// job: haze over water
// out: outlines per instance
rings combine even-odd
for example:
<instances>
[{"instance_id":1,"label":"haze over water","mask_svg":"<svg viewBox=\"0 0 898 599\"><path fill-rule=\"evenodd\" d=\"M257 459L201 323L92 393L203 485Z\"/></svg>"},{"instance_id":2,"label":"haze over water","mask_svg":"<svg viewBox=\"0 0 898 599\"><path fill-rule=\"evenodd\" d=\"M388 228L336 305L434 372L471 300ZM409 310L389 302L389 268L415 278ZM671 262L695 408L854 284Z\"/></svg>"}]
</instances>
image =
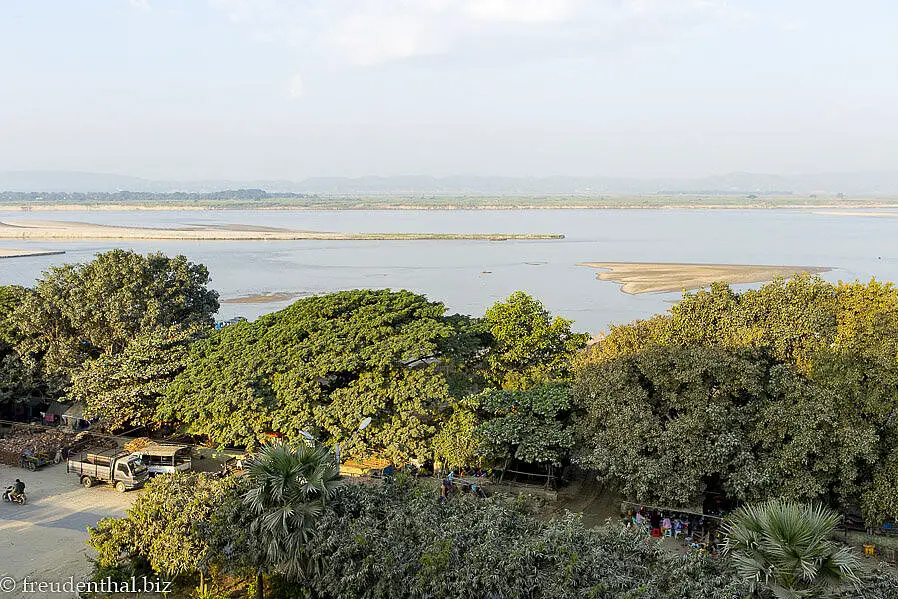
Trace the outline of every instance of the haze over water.
<instances>
[{"instance_id":1,"label":"haze over water","mask_svg":"<svg viewBox=\"0 0 898 599\"><path fill-rule=\"evenodd\" d=\"M689 262L832 267L823 277L829 280L898 280L898 219L824 214L800 210L663 210L337 211L277 210L273 211L140 211L40 212L0 211L0 221L53 220L150 227L180 227L192 225L249 225L336 232L535 233L561 233L565 240L447 241L161 241L100 240L63 242L3 240L2 247L61 250L66 254L0 260L0 284L31 285L44 269L64 262L87 262L93 254L117 247L172 255L181 254L210 268L212 286L224 299L264 292L293 292L305 295L355 288L406 288L445 303L450 311L480 316L489 305L520 288L543 301L552 312L575 320L575 328L596 333L612 323L622 323L666 310L679 293L625 295L616 283L596 280L596 270L576 265L583 262ZM220 317L242 315L251 318L287 306L289 302L221 305Z\"/></svg>"}]
</instances>

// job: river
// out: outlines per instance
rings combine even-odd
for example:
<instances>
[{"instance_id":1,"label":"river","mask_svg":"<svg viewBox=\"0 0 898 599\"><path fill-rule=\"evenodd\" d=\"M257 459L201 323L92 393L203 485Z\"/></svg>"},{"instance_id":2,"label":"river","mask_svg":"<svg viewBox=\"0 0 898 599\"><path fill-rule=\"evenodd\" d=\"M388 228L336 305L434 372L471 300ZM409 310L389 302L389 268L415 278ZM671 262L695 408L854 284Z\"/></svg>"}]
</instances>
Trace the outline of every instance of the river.
<instances>
[{"instance_id":1,"label":"river","mask_svg":"<svg viewBox=\"0 0 898 599\"><path fill-rule=\"evenodd\" d=\"M22 241L0 240L0 247L66 251L63 255L0 259L0 284L32 285L43 270L62 263L87 261L96 253L119 247L143 252L161 251L170 255L181 254L210 268L211 284L225 299L267 292L288 292L304 295L356 288L410 289L445 303L450 311L480 316L489 305L520 289L542 300L551 311L575 320L575 329L597 333L612 323L623 323L666 310L680 293L627 295L613 282L596 280L596 270L578 265L583 262L680 262L820 266L834 269L822 276L829 280L898 280L898 218L815 213L809 210L772 209L758 210L673 209L667 210L437 210L353 211L275 210L249 211L0 211L0 221L54 220L148 227L177 227L187 225L249 225L338 232L533 233L561 233L565 239L489 241L456 240L422 241ZM265 303L223 303L219 315L224 318L241 315L252 318L288 305L289 301Z\"/></svg>"}]
</instances>

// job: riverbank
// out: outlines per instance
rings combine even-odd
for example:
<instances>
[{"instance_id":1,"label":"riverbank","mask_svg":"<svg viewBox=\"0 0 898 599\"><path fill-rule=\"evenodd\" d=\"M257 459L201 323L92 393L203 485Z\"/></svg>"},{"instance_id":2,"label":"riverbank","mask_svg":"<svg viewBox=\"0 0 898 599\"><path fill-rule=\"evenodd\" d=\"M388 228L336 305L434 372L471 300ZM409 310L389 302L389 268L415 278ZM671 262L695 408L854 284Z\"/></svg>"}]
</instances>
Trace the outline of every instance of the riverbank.
<instances>
[{"instance_id":1,"label":"riverbank","mask_svg":"<svg viewBox=\"0 0 898 599\"><path fill-rule=\"evenodd\" d=\"M17 249L0 248L0 259L5 258L34 257L35 256L60 255L66 253L63 251L27 250Z\"/></svg>"},{"instance_id":2,"label":"riverbank","mask_svg":"<svg viewBox=\"0 0 898 599\"><path fill-rule=\"evenodd\" d=\"M44 203L38 202L0 204L0 210L31 211L154 211L261 210L536 210L615 210L702 209L726 210L769 209L850 211L898 208L898 197L866 197L850 199L832 198L801 198L794 196L766 196L757 198L677 195L620 195L584 196L560 195L556 196L446 196L419 197L397 196L363 196L359 197L339 196L251 200L201 200L177 203L136 202L130 203Z\"/></svg>"},{"instance_id":3,"label":"riverbank","mask_svg":"<svg viewBox=\"0 0 898 599\"><path fill-rule=\"evenodd\" d=\"M417 240L476 240L499 241L517 239L540 240L555 240L565 238L560 234L449 233L352 233L297 230L241 225L211 226L194 226L175 228L161 228L114 226L80 222L56 221L0 221L0 239L52 239L57 240L104 239L151 240L248 240Z\"/></svg>"},{"instance_id":4,"label":"riverbank","mask_svg":"<svg viewBox=\"0 0 898 599\"><path fill-rule=\"evenodd\" d=\"M827 267L714 264L611 262L586 262L579 265L608 271L597 273L597 279L622 284L621 291L628 294L675 292L698 289L707 286L716 281L725 281L731 284L745 284L771 281L777 277L787 277L802 272L813 274L828 272L831 268Z\"/></svg>"}]
</instances>

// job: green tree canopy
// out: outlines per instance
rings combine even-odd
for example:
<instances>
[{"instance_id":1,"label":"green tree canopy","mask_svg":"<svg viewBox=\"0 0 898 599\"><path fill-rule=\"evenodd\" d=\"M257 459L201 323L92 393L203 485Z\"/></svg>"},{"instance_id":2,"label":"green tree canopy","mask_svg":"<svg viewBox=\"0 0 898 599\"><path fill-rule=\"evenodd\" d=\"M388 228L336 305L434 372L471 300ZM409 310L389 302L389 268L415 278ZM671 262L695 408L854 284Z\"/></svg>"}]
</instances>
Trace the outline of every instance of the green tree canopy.
<instances>
[{"instance_id":1,"label":"green tree canopy","mask_svg":"<svg viewBox=\"0 0 898 599\"><path fill-rule=\"evenodd\" d=\"M23 342L26 338L18 313L19 308L24 302L30 291L20 286L0 286L0 402L21 402L34 398L42 398L46 396L47 390L34 356L24 352Z\"/></svg>"},{"instance_id":2,"label":"green tree canopy","mask_svg":"<svg viewBox=\"0 0 898 599\"><path fill-rule=\"evenodd\" d=\"M224 537L228 528L216 519L220 512L240 501L240 480L234 477L222 479L203 473L174 473L176 474L156 477L147 483L124 518L104 518L94 527L89 529L88 545L97 552L96 562L101 568L114 569L131 560L146 564L157 573L169 576L205 572L226 558L219 549L229 541Z\"/></svg>"},{"instance_id":3,"label":"green tree canopy","mask_svg":"<svg viewBox=\"0 0 898 599\"><path fill-rule=\"evenodd\" d=\"M486 357L485 377L489 386L512 390L526 389L534 385L568 378L571 360L585 345L590 335L571 331L572 321L559 317L552 318L542 303L523 292L517 291L504 301L495 303L486 313L485 322L493 338L492 346Z\"/></svg>"},{"instance_id":4,"label":"green tree canopy","mask_svg":"<svg viewBox=\"0 0 898 599\"><path fill-rule=\"evenodd\" d=\"M86 406L85 416L92 418L98 417L106 427L112 430L119 430L129 427L152 427L157 424L156 415L157 404L168 385L186 366L189 344L202 334L203 329L196 325L190 326L177 325L167 328L152 329L141 333L128 344L121 353L109 355L105 354L86 362L83 368L75 373L69 395L72 399L83 401Z\"/></svg>"},{"instance_id":5,"label":"green tree canopy","mask_svg":"<svg viewBox=\"0 0 898 599\"><path fill-rule=\"evenodd\" d=\"M807 275L777 281L740 294L719 282L706 291L688 294L665 314L614 328L577 359L577 400L586 415L579 430L584 440L584 459L601 474L620 482L629 496L694 502L705 485L720 486L736 499L752 501L782 496L797 500L819 499L839 506L860 505L872 520L898 516L887 497L890 461L898 445L898 289L875 281L835 285Z\"/></svg>"},{"instance_id":6,"label":"green tree canopy","mask_svg":"<svg viewBox=\"0 0 898 599\"><path fill-rule=\"evenodd\" d=\"M218 310L218 293L206 288L210 275L204 266L191 263L183 255L170 258L160 253L145 255L117 249L97 255L95 259L85 264L69 264L49 269L25 298L15 316L24 333L27 351L40 351L45 371L58 389L66 388L73 373L89 359L121 353L133 338L144 332L176 325L212 325L212 315Z\"/></svg>"},{"instance_id":7,"label":"green tree canopy","mask_svg":"<svg viewBox=\"0 0 898 599\"><path fill-rule=\"evenodd\" d=\"M444 316L444 306L407 291L363 290L337 293L302 299L284 310L261 317L257 321L230 326L192 345L186 368L169 387L160 404L160 419L181 421L191 433L205 435L219 444L255 444L266 432L278 432L297 440L305 430L324 442L347 440L365 416L374 420L347 453L382 452L401 463L412 457L429 457L432 438L451 402L449 378L483 345L470 320Z\"/></svg>"},{"instance_id":8,"label":"green tree canopy","mask_svg":"<svg viewBox=\"0 0 898 599\"><path fill-rule=\"evenodd\" d=\"M482 441L481 451L485 456L517 459L523 462L558 466L574 444L574 434L567 424L572 406L570 391L566 386L556 383L542 385L522 391L487 390L475 398L484 421L476 428L476 434Z\"/></svg>"}]
</instances>

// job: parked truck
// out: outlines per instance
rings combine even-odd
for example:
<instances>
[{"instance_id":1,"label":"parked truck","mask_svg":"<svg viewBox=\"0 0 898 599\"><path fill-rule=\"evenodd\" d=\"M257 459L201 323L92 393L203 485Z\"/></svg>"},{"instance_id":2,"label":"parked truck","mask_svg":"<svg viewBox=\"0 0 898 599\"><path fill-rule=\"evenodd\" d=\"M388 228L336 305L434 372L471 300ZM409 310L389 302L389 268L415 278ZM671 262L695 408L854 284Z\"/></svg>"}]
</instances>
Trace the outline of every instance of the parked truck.
<instances>
[{"instance_id":1,"label":"parked truck","mask_svg":"<svg viewBox=\"0 0 898 599\"><path fill-rule=\"evenodd\" d=\"M117 491L122 492L141 487L149 477L148 468L138 456L132 455L126 451L116 450L89 452L82 452L76 456L70 455L67 461L67 472L77 474L80 478L80 482L85 488L89 488L101 482L114 485Z\"/></svg>"}]
</instances>

